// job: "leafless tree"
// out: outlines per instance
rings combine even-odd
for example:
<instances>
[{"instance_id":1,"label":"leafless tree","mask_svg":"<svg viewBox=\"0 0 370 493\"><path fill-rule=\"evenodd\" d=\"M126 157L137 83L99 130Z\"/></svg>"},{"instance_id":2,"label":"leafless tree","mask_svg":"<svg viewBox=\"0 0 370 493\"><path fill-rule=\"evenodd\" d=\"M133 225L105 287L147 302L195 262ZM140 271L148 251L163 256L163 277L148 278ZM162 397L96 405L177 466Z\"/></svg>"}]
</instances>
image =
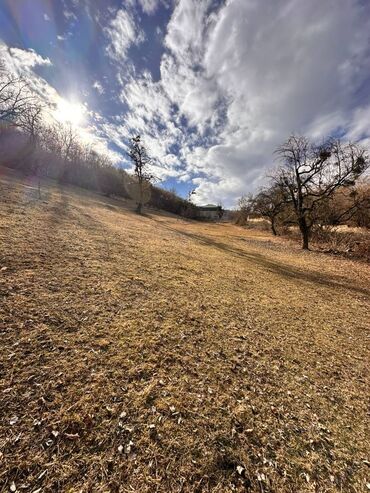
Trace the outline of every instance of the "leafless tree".
<instances>
[{"instance_id":1,"label":"leafless tree","mask_svg":"<svg viewBox=\"0 0 370 493\"><path fill-rule=\"evenodd\" d=\"M17 117L16 124L28 137L28 154L27 158L29 162L29 168L33 174L38 178L38 194L40 200L41 198L41 177L43 164L43 160L39 151L39 137L41 132L42 118L42 112L43 108L41 104L34 103L28 105Z\"/></svg>"},{"instance_id":2,"label":"leafless tree","mask_svg":"<svg viewBox=\"0 0 370 493\"><path fill-rule=\"evenodd\" d=\"M30 104L34 101L34 97L28 89L28 85L26 80L11 73L7 70L4 62L0 59L0 122L10 124L15 123L19 116L25 112Z\"/></svg>"},{"instance_id":3,"label":"leafless tree","mask_svg":"<svg viewBox=\"0 0 370 493\"><path fill-rule=\"evenodd\" d=\"M242 226L247 224L250 216L253 211L254 198L253 194L246 194L248 195L243 195L238 201L238 207L236 219L236 223Z\"/></svg>"},{"instance_id":4,"label":"leafless tree","mask_svg":"<svg viewBox=\"0 0 370 493\"><path fill-rule=\"evenodd\" d=\"M154 175L150 171L150 166L152 162L151 158L148 156L147 151L145 147L142 143L140 135L132 138L130 145L129 155L134 165L134 173L137 180L138 187L137 206L136 212L140 214L142 213L142 209L144 202L144 194L145 190L151 182L155 179Z\"/></svg>"},{"instance_id":5,"label":"leafless tree","mask_svg":"<svg viewBox=\"0 0 370 493\"><path fill-rule=\"evenodd\" d=\"M40 127L42 110L42 106L39 104L33 104L26 107L24 112L21 114L17 120L17 126L23 130L29 137L33 144L33 145L37 145L38 135L38 131Z\"/></svg>"},{"instance_id":6,"label":"leafless tree","mask_svg":"<svg viewBox=\"0 0 370 493\"><path fill-rule=\"evenodd\" d=\"M312 226L317 222L319 205L332 196L337 190L354 184L357 179L368 167L369 161L366 151L357 144L351 143L344 145L338 140L331 139L320 145L312 144L307 138L293 135L275 151L280 162L280 166L272 178L273 186L278 188L286 204L292 207L301 233L303 249L308 249Z\"/></svg>"},{"instance_id":7,"label":"leafless tree","mask_svg":"<svg viewBox=\"0 0 370 493\"><path fill-rule=\"evenodd\" d=\"M61 134L63 145L62 150L64 158L66 162L70 161L75 150L75 148L78 139L76 131L75 131L70 123L61 127L62 129Z\"/></svg>"},{"instance_id":8,"label":"leafless tree","mask_svg":"<svg viewBox=\"0 0 370 493\"><path fill-rule=\"evenodd\" d=\"M225 210L223 206L221 201L219 201L217 205L217 209L218 219L221 220L224 215L225 211Z\"/></svg>"},{"instance_id":9,"label":"leafless tree","mask_svg":"<svg viewBox=\"0 0 370 493\"><path fill-rule=\"evenodd\" d=\"M270 222L271 228L273 235L277 236L276 224L277 218L284 208L285 204L284 196L281 192L279 187L275 186L271 186L271 187L260 190L258 194L254 197L253 206L253 211L259 214Z\"/></svg>"}]
</instances>

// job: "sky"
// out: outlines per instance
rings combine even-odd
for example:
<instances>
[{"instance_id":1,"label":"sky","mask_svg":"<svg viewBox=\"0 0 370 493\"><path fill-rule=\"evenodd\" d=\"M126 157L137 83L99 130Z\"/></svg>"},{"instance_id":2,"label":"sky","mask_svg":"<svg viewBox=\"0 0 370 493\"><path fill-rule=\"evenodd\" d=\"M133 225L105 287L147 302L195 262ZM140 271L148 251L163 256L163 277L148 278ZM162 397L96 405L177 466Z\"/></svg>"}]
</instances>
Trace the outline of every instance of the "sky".
<instances>
[{"instance_id":1,"label":"sky","mask_svg":"<svg viewBox=\"0 0 370 493\"><path fill-rule=\"evenodd\" d=\"M130 137L140 134L154 162L154 173L164 188L174 188L182 197L194 189L193 201L199 204L220 203L227 207L234 206L239 197L264 185L268 169L274 165L273 150L293 133L319 140L330 134L370 144L370 0L0 0L0 56L10 69L26 77L34 91L54 108L53 118L73 124L83 139L92 143L98 151L108 154L118 166L130 169L127 147Z\"/></svg>"}]
</instances>

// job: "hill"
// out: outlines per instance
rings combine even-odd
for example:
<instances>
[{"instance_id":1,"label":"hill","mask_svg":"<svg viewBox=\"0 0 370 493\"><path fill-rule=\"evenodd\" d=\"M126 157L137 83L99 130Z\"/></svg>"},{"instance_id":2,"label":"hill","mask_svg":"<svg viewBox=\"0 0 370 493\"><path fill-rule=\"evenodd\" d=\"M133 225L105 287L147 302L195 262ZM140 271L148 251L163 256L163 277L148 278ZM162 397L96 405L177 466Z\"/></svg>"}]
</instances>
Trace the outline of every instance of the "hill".
<instances>
[{"instance_id":1,"label":"hill","mask_svg":"<svg viewBox=\"0 0 370 493\"><path fill-rule=\"evenodd\" d=\"M142 217L135 215L130 204L77 189L45 184L41 202L33 183L2 168L0 172L0 410L0 491L65 492L313 492L364 492L369 471L368 400L369 378L369 265L300 250L264 233L227 224L207 224L184 220L170 214L151 212Z\"/></svg>"}]
</instances>

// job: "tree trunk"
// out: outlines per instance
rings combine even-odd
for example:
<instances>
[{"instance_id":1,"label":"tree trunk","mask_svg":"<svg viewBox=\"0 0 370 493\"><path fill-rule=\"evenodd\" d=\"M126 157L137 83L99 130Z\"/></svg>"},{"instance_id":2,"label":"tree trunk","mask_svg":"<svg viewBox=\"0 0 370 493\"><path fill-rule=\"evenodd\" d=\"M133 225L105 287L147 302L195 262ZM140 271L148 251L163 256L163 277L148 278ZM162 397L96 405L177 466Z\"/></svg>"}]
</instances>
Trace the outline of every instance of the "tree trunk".
<instances>
[{"instance_id":1,"label":"tree trunk","mask_svg":"<svg viewBox=\"0 0 370 493\"><path fill-rule=\"evenodd\" d=\"M299 226L302 237L302 249L307 250L309 249L309 232L310 234L309 228L306 221L305 217L302 217L299 221Z\"/></svg>"},{"instance_id":2,"label":"tree trunk","mask_svg":"<svg viewBox=\"0 0 370 493\"><path fill-rule=\"evenodd\" d=\"M277 232L275 226L275 219L273 218L271 218L271 229L274 236L277 236Z\"/></svg>"},{"instance_id":3,"label":"tree trunk","mask_svg":"<svg viewBox=\"0 0 370 493\"><path fill-rule=\"evenodd\" d=\"M142 214L143 200L143 181L139 176L139 201L137 202L137 206L136 211L138 214Z\"/></svg>"}]
</instances>

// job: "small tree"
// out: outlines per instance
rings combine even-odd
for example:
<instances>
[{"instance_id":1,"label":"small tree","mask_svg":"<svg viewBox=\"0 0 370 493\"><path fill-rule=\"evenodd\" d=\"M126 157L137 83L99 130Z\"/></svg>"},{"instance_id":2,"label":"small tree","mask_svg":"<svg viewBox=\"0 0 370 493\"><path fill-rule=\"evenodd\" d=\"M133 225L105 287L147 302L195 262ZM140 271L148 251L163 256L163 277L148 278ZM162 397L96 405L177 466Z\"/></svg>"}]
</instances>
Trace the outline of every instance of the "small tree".
<instances>
[{"instance_id":1,"label":"small tree","mask_svg":"<svg viewBox=\"0 0 370 493\"><path fill-rule=\"evenodd\" d=\"M312 144L306 137L298 137L293 135L275 151L281 164L272 178L274 187L278 188L286 204L292 206L302 237L302 249L308 249L312 227L318 219L318 213L320 204L331 197L337 190L354 184L358 177L368 168L368 157L365 150L356 144L351 143L344 145L338 140L330 140L319 146Z\"/></svg>"},{"instance_id":2,"label":"small tree","mask_svg":"<svg viewBox=\"0 0 370 493\"><path fill-rule=\"evenodd\" d=\"M142 213L142 209L145 201L145 193L150 185L150 183L154 181L154 175L149 171L152 160L148 155L145 146L142 144L140 135L132 138L130 145L129 155L134 165L134 172L137 182L138 187L136 201L137 199L137 206L136 211L139 215Z\"/></svg>"},{"instance_id":3,"label":"small tree","mask_svg":"<svg viewBox=\"0 0 370 493\"><path fill-rule=\"evenodd\" d=\"M27 158L29 161L29 167L32 173L37 177L38 183L38 196L41 200L41 179L43 164L43 160L40 154L40 150L38 147L41 124L42 106L39 104L32 104L25 108L23 112L19 116L17 120L17 126L28 135L28 154Z\"/></svg>"},{"instance_id":4,"label":"small tree","mask_svg":"<svg viewBox=\"0 0 370 493\"><path fill-rule=\"evenodd\" d=\"M218 219L221 220L223 216L225 211L221 202L219 202L217 206L217 209Z\"/></svg>"},{"instance_id":5,"label":"small tree","mask_svg":"<svg viewBox=\"0 0 370 493\"><path fill-rule=\"evenodd\" d=\"M271 186L271 187L263 189L258 193L254 199L253 206L253 210L265 218L270 222L271 228L273 235L277 236L276 223L277 219L279 215L282 211L284 207L285 203L283 194L281 192L279 187L275 186Z\"/></svg>"},{"instance_id":6,"label":"small tree","mask_svg":"<svg viewBox=\"0 0 370 493\"><path fill-rule=\"evenodd\" d=\"M250 214L253 212L254 202L254 198L252 194L247 194L249 195L243 195L238 201L238 207L236 221L237 224L243 226L247 224L249 219Z\"/></svg>"},{"instance_id":7,"label":"small tree","mask_svg":"<svg viewBox=\"0 0 370 493\"><path fill-rule=\"evenodd\" d=\"M54 125L54 133L57 134L56 137L59 141L59 145L61 145L61 154L63 158L64 163L62 172L60 180L67 183L73 181L72 177L73 173L73 161L79 146L78 135L76 131L70 123L65 125L60 124Z\"/></svg>"}]
</instances>

